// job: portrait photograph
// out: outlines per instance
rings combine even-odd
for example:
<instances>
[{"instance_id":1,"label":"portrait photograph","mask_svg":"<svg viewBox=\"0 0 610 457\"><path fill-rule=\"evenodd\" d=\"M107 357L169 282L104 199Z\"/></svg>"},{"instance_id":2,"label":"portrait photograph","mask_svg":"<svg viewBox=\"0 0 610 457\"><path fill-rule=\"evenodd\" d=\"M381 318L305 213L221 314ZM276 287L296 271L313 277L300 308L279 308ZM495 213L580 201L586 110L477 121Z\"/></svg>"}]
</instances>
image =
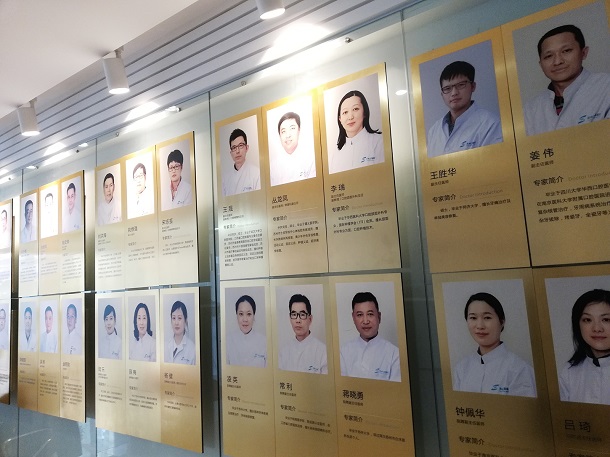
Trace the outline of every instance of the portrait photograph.
<instances>
[{"instance_id":1,"label":"portrait photograph","mask_svg":"<svg viewBox=\"0 0 610 457\"><path fill-rule=\"evenodd\" d=\"M328 374L328 354L326 336L325 310L323 284L309 284L307 285L295 285L279 286L275 288L275 300L276 306L278 366L279 370L294 371L317 374Z\"/></svg>"},{"instance_id":2,"label":"portrait photograph","mask_svg":"<svg viewBox=\"0 0 610 457\"><path fill-rule=\"evenodd\" d=\"M579 277L545 278L545 285L560 396L560 401L610 405L610 333L610 276L583 276Z\"/></svg>"},{"instance_id":3,"label":"portrait photograph","mask_svg":"<svg viewBox=\"0 0 610 457\"><path fill-rule=\"evenodd\" d=\"M40 228L40 235L41 239L57 235L58 231L58 187L57 183L40 189L41 206L40 209L40 219L41 223Z\"/></svg>"},{"instance_id":4,"label":"portrait photograph","mask_svg":"<svg viewBox=\"0 0 610 457\"><path fill-rule=\"evenodd\" d=\"M0 205L0 249L4 249L12 247L12 229L13 225L12 212L12 201L10 201L4 205Z\"/></svg>"},{"instance_id":5,"label":"portrait photograph","mask_svg":"<svg viewBox=\"0 0 610 457\"><path fill-rule=\"evenodd\" d=\"M503 142L497 86L491 40L487 40L420 64L421 93L425 124L427 157L434 157Z\"/></svg>"},{"instance_id":6,"label":"portrait photograph","mask_svg":"<svg viewBox=\"0 0 610 457\"><path fill-rule=\"evenodd\" d=\"M259 146L257 116L253 115L222 126L217 129L219 149L217 157L220 158L221 185L223 197L254 191L261 190Z\"/></svg>"},{"instance_id":7,"label":"portrait photograph","mask_svg":"<svg viewBox=\"0 0 610 457\"><path fill-rule=\"evenodd\" d=\"M275 186L299 181L316 177L316 153L314 144L314 128L312 106L312 96L305 96L296 98L283 105L266 111L267 121L267 130L269 151L270 185Z\"/></svg>"},{"instance_id":8,"label":"portrait photograph","mask_svg":"<svg viewBox=\"0 0 610 457\"><path fill-rule=\"evenodd\" d=\"M225 348L226 352L225 357L226 365L233 365L263 368L270 366L272 362L268 359L267 342L266 302L265 289L262 285L253 287L237 287L225 289Z\"/></svg>"},{"instance_id":9,"label":"portrait photograph","mask_svg":"<svg viewBox=\"0 0 610 457\"><path fill-rule=\"evenodd\" d=\"M61 299L61 353L68 355L83 355L84 333L84 316L83 301L81 297L77 296L62 296Z\"/></svg>"},{"instance_id":10,"label":"portrait photograph","mask_svg":"<svg viewBox=\"0 0 610 457\"><path fill-rule=\"evenodd\" d=\"M536 397L537 393L529 328L523 281L518 279L454 282L442 283L443 299L447 331L448 349L451 367L453 390L457 391L529 397Z\"/></svg>"},{"instance_id":11,"label":"portrait photograph","mask_svg":"<svg viewBox=\"0 0 610 457\"><path fill-rule=\"evenodd\" d=\"M84 229L83 210L83 198L81 176L76 176L61 183L62 197L62 233L67 233L76 230Z\"/></svg>"},{"instance_id":12,"label":"portrait photograph","mask_svg":"<svg viewBox=\"0 0 610 457\"><path fill-rule=\"evenodd\" d=\"M195 311L195 305L196 297L194 293L178 293L176 294L168 294L162 295L162 324L164 327L164 362L188 365L196 365L197 361L197 352L196 348L198 329L198 316Z\"/></svg>"},{"instance_id":13,"label":"portrait photograph","mask_svg":"<svg viewBox=\"0 0 610 457\"><path fill-rule=\"evenodd\" d=\"M38 333L40 337L39 341L40 353L58 353L60 345L59 344L60 328L61 324L57 299L43 299L39 301Z\"/></svg>"},{"instance_id":14,"label":"portrait photograph","mask_svg":"<svg viewBox=\"0 0 610 457\"><path fill-rule=\"evenodd\" d=\"M342 376L355 377L400 382L401 380L396 311L396 305L393 282L336 283L336 305L340 351L340 367Z\"/></svg>"},{"instance_id":15,"label":"portrait photograph","mask_svg":"<svg viewBox=\"0 0 610 457\"><path fill-rule=\"evenodd\" d=\"M96 224L100 226L117 223L122 221L122 190L121 167L121 163L117 163L108 167L96 171L96 193L97 197L96 214Z\"/></svg>"},{"instance_id":16,"label":"portrait photograph","mask_svg":"<svg viewBox=\"0 0 610 457\"><path fill-rule=\"evenodd\" d=\"M123 330L125 327L123 312L123 299L119 297L105 298L102 294L98 298L97 332L98 338L98 358L121 360L123 359ZM130 321L129 325L130 331L132 328L132 324Z\"/></svg>"},{"instance_id":17,"label":"portrait photograph","mask_svg":"<svg viewBox=\"0 0 610 457\"><path fill-rule=\"evenodd\" d=\"M514 50L520 97L523 108L523 118L527 135L535 135L610 118L610 36L608 22L608 12L602 0L554 16L513 31Z\"/></svg>"},{"instance_id":18,"label":"portrait photograph","mask_svg":"<svg viewBox=\"0 0 610 457\"><path fill-rule=\"evenodd\" d=\"M19 347L19 351L30 352L38 352L38 305L36 301L19 300L19 318L18 322L19 332L18 339Z\"/></svg>"},{"instance_id":19,"label":"portrait photograph","mask_svg":"<svg viewBox=\"0 0 610 457\"><path fill-rule=\"evenodd\" d=\"M130 319L126 323L127 335L129 342L129 360L135 361L152 362L158 362L157 351L158 342L157 325L157 318L156 299L155 295L144 295L138 295L128 296L128 313L126 319Z\"/></svg>"},{"instance_id":20,"label":"portrait photograph","mask_svg":"<svg viewBox=\"0 0 610 457\"><path fill-rule=\"evenodd\" d=\"M325 90L323 95L326 133L326 142L328 154L328 173L332 174L385 162L384 139L384 134L390 134L382 131L381 102L379 88L379 75L375 73Z\"/></svg>"},{"instance_id":21,"label":"portrait photograph","mask_svg":"<svg viewBox=\"0 0 610 457\"><path fill-rule=\"evenodd\" d=\"M25 243L37 240L38 236L37 232L38 228L38 213L37 209L38 207L37 192L21 197L20 202L21 216L20 239L20 243Z\"/></svg>"},{"instance_id":22,"label":"portrait photograph","mask_svg":"<svg viewBox=\"0 0 610 457\"><path fill-rule=\"evenodd\" d=\"M10 339L11 321L11 317L10 300L0 300L0 350L9 350L11 338Z\"/></svg>"},{"instance_id":23,"label":"portrait photograph","mask_svg":"<svg viewBox=\"0 0 610 457\"><path fill-rule=\"evenodd\" d=\"M191 168L191 142L188 138L159 148L157 152L160 182L159 183L161 191L161 210L163 211L191 205L195 201L194 174Z\"/></svg>"},{"instance_id":24,"label":"portrait photograph","mask_svg":"<svg viewBox=\"0 0 610 457\"><path fill-rule=\"evenodd\" d=\"M155 212L155 173L153 165L153 152L147 152L128 159L125 163L125 167L127 200L127 218L131 219L152 214Z\"/></svg>"}]
</instances>

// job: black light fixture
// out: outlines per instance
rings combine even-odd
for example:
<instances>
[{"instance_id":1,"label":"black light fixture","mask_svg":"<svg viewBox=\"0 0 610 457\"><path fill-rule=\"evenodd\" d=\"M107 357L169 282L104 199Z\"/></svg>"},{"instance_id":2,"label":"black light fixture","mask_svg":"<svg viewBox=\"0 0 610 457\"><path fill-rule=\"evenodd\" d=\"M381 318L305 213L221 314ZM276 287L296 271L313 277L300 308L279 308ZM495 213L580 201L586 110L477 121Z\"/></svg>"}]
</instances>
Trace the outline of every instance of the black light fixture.
<instances>
[{"instance_id":1,"label":"black light fixture","mask_svg":"<svg viewBox=\"0 0 610 457\"><path fill-rule=\"evenodd\" d=\"M108 56L102 59L107 86L110 94L123 94L129 92L129 86L123 61L121 57L122 49L118 49Z\"/></svg>"},{"instance_id":2,"label":"black light fixture","mask_svg":"<svg viewBox=\"0 0 610 457\"><path fill-rule=\"evenodd\" d=\"M37 136L40 132L38 126L36 114L34 105L35 98L26 105L19 107L17 111L22 136Z\"/></svg>"},{"instance_id":3,"label":"black light fixture","mask_svg":"<svg viewBox=\"0 0 610 457\"><path fill-rule=\"evenodd\" d=\"M264 20L274 18L283 14L285 10L282 0L256 0L257 7L260 14L260 18Z\"/></svg>"}]
</instances>

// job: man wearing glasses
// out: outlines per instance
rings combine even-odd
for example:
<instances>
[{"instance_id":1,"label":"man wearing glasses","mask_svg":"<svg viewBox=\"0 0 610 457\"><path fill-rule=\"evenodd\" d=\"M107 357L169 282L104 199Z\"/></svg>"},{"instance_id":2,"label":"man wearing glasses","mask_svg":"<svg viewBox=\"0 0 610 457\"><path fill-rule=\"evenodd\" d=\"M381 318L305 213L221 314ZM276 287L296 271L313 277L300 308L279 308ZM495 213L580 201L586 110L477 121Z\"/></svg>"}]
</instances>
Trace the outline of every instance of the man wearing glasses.
<instances>
[{"instance_id":1,"label":"man wearing glasses","mask_svg":"<svg viewBox=\"0 0 610 457\"><path fill-rule=\"evenodd\" d=\"M445 67L440 76L441 95L445 104L449 108L449 112L435 123L428 131L427 142L428 158L502 142L503 138L500 120L498 116L478 106L472 99L472 95L476 89L475 74L475 69L470 63L462 61L455 61Z\"/></svg>"},{"instance_id":2,"label":"man wearing glasses","mask_svg":"<svg viewBox=\"0 0 610 457\"><path fill-rule=\"evenodd\" d=\"M132 211L130 211L130 218L142 216L154 213L154 202L152 186L147 186L146 177L146 168L143 163L137 163L134 167L133 172L133 176L135 195Z\"/></svg>"},{"instance_id":3,"label":"man wearing glasses","mask_svg":"<svg viewBox=\"0 0 610 457\"><path fill-rule=\"evenodd\" d=\"M306 296L299 294L294 294L289 301L289 312L290 322L296 338L290 340L288 344L282 348L279 354L279 369L284 370L320 374L328 374L326 346L311 334L310 329L313 318L311 312L311 305L309 300Z\"/></svg>"},{"instance_id":4,"label":"man wearing glasses","mask_svg":"<svg viewBox=\"0 0 610 457\"><path fill-rule=\"evenodd\" d=\"M223 174L222 192L224 196L228 196L258 190L260 190L260 171L258 167L246 162L247 155L249 148L246 133L239 128L232 131L229 140L230 150L230 154L234 164L227 170Z\"/></svg>"},{"instance_id":5,"label":"man wearing glasses","mask_svg":"<svg viewBox=\"0 0 610 457\"><path fill-rule=\"evenodd\" d=\"M170 181L171 202L169 208L162 208L165 209L172 209L192 204L192 194L191 185L183 179L181 175L183 167L183 163L184 159L181 151L176 149L170 152L167 158L167 164Z\"/></svg>"}]
</instances>

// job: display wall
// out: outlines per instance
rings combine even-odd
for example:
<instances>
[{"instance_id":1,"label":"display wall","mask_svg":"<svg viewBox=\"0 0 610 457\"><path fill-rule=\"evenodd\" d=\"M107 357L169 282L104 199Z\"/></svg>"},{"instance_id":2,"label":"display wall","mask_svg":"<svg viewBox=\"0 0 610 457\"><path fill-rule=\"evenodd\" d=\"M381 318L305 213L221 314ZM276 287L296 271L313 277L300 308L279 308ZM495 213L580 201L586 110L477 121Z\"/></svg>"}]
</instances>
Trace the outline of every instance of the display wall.
<instances>
[{"instance_id":1,"label":"display wall","mask_svg":"<svg viewBox=\"0 0 610 457\"><path fill-rule=\"evenodd\" d=\"M393 417L402 433L413 428L415 455L448 455L455 445L452 441L468 434L455 435L453 425L445 425L445 413L453 399L442 391L448 392L447 363L442 296L438 289L433 292L430 271L437 271L438 260L432 260L433 243L427 224L420 226L419 219L427 213L426 193L418 189L424 186L424 179L419 177L426 166L417 156L423 152L417 145L421 135L418 128L415 87L418 79L411 76L414 66L410 58L418 58L433 48L448 45L456 49L465 47L458 41L466 37L471 43L483 41L491 36L473 38L458 26L461 15L480 18L483 29L491 29L509 22L545 5L519 4L515 11L491 14L497 2L483 2L479 6L447 16L445 9L454 7L451 3L438 1L382 20L351 33L352 42L325 56L316 55L317 68L298 69L299 60L311 62L311 54L299 55L287 65L277 65L275 74L258 73L188 102L181 113L169 116L150 130L100 137L95 145L83 151L67 167L50 171L43 169L24 176L20 183L13 183L0 191L2 196L8 198L24 194L62 178L67 174L84 170L83 183L85 197L97 202L100 195L99 177L95 170L120 161L130 153L144 150L152 145L170 142L190 131L194 132L195 161L193 167L197 180L198 277L184 282L175 277L154 281L153 288L166 283L172 289L187 282L196 283L199 306L199 333L201 341L201 403L203 420L204 452L210 455L249 455L247 444L231 431L230 416L224 416L232 407L232 391L248 387L243 384L250 374L233 373L224 365L225 339L222 335L228 322L227 289L259 288L268 313L265 323L272 330L267 339L269 346L277 348L282 338L282 304L287 292L283 289L321 287L320 300L338 306L339 284L370 281L377 276L382 283L393 283L397 307L394 319L385 309L382 327L394 323L397 327L397 342L402 355L401 372L409 375L411 399L401 399ZM334 87L383 62L385 66L385 85L388 100L390 143L391 143L399 236L393 243L395 253L402 259L400 264L379 264L367 261L366 255L357 262L340 262L330 269L341 276L297 277L302 273L325 272L323 268L303 271L292 261L275 268L258 268L245 276L253 278L246 282L238 281L243 275L238 272L223 278L224 261L221 234L229 208L236 203L224 199L219 156L229 152L221 147L219 126L228 125L252 113L260 119L259 144L271 143L271 136L264 138L272 129L261 127L273 119L273 110L319 87ZM5 429L6 438L49 429L57 443L57 436L74 436L73 430L79 430L76 440L64 439L61 455L78 455L91 451L103 456L105 451L119 446L130 455L192 455L185 451L110 431L95 422L99 420L100 406L94 411L95 391L87 387L86 422L79 425L16 407L16 388L11 388L12 404L0 406L4 418L11 426ZM268 411L276 417L262 428L262 433L274 433L265 439L261 437L261 445L273 445L273 451L283 456L284 449L290 449L290 443L278 438L277 431L286 426L286 410L280 406L292 405L283 401L280 384L288 382L297 389L302 375L285 373L279 368L279 351L266 354L275 369L267 371ZM541 351L547 351L545 344L539 342L538 313L543 314L533 303L532 279L525 273L520 277L525 285L524 295L527 306L525 326L529 326L532 348L518 353L523 359L529 357L537 372L538 399L544 405L537 410L542 422L551 420L544 403L548 401ZM96 254L95 210L92 204L84 207L85 229L85 267L87 272L95 271L98 258ZM341 329L340 315L334 308L315 312L316 325L325 322L327 331L316 334L338 355L341 336L328 331L332 322L333 332ZM86 320L85 329L87 354L95 353L96 316L100 313L92 294L85 294L84 303ZM435 277L434 282L481 282L493 280L513 281L517 270L508 270L505 276L484 274L459 277ZM328 398L328 403L337 402L344 391L367 392L365 385L340 387L345 380L339 373L336 360L331 366L330 373L334 370L336 383L335 399ZM337 423L353 418L380 415L373 408L350 405L362 409L361 413L349 411L336 416ZM35 444L19 440L19 444L7 455L27 455ZM86 273L84 290L101 292L108 289L99 287L92 273ZM87 386L94 386L98 368L89 363L87 370ZM12 314L16 324L23 312L20 301L14 300ZM395 95L396 90L406 88L414 90L413 98ZM452 271L481 268L494 268L498 266L468 267L459 264L448 269ZM270 176L262 176L261 187L273 190ZM258 207L273 211L271 199L260 200ZM241 204L249 205L248 212L258 211L254 202L233 199ZM22 208L15 207L15 227L20 227ZM438 258L459 256L450 252L450 242ZM587 274L576 271L572 276L604 276L604 271ZM314 411L329 416L328 427L333 428L332 412ZM261 169L268 170L265 157L261 156L259 163ZM358 434L353 424L343 435ZM133 425L137 428L142 420L132 415ZM536 287L536 298L539 308L543 302ZM524 399L524 411L533 406ZM503 267L522 266L520 261ZM546 375L550 364L545 356ZM543 339L549 333L544 329L541 334ZM503 137L510 138L510 127ZM128 284L129 289L143 284ZM311 394L298 392L306 399ZM549 387L551 397L557 391ZM253 379L260 382L262 378L257 375ZM430 407L431 403L437 405L436 411ZM419 20L429 21L424 27ZM492 401L485 409L494 408ZM433 298L438 303L435 312ZM349 248L341 247L339 254ZM215 359L218 350L221 360ZM138 431L128 435L142 435ZM142 294L136 290L127 293ZM459 427L469 428L462 422ZM362 433L370 430L363 426ZM572 263L568 259L559 263ZM498 40L497 33L491 39Z\"/></svg>"}]
</instances>

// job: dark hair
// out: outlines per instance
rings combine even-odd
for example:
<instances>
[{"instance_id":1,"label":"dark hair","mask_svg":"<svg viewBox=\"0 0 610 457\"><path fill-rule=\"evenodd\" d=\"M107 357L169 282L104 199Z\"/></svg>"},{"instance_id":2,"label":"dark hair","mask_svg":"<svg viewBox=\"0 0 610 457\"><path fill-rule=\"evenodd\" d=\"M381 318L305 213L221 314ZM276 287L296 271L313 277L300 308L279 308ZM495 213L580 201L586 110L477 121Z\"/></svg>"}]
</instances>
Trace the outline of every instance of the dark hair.
<instances>
[{"instance_id":1,"label":"dark hair","mask_svg":"<svg viewBox=\"0 0 610 457\"><path fill-rule=\"evenodd\" d=\"M8 214L6 210L3 209L0 213L1 214L5 214L8 219Z\"/></svg>"},{"instance_id":2,"label":"dark hair","mask_svg":"<svg viewBox=\"0 0 610 457\"><path fill-rule=\"evenodd\" d=\"M379 310L379 306L376 297L370 292L359 292L354 295L354 296L352 300L352 312L354 309L355 305L360 303L369 302L369 301L374 303L377 310L378 312Z\"/></svg>"},{"instance_id":3,"label":"dark hair","mask_svg":"<svg viewBox=\"0 0 610 457\"><path fill-rule=\"evenodd\" d=\"M170 152L167 158L167 165L168 167L171 162L175 162L181 164L179 165L183 165L183 155L180 150L177 149Z\"/></svg>"},{"instance_id":4,"label":"dark hair","mask_svg":"<svg viewBox=\"0 0 610 457\"><path fill-rule=\"evenodd\" d=\"M114 177L112 173L107 173L104 178L103 182L103 186L105 185L105 181L110 178L110 179L112 179L113 186L114 184Z\"/></svg>"},{"instance_id":5,"label":"dark hair","mask_svg":"<svg viewBox=\"0 0 610 457\"><path fill-rule=\"evenodd\" d=\"M556 27L546 32L539 40L537 45L537 49L539 57L541 56L542 47L542 43L548 38L559 34L568 32L573 34L575 39L578 43L581 50L585 48L586 45L584 36L580 28L570 24L569 24Z\"/></svg>"},{"instance_id":6,"label":"dark hair","mask_svg":"<svg viewBox=\"0 0 610 457\"><path fill-rule=\"evenodd\" d=\"M66 315L69 310L72 309L74 310L75 320L77 317L77 310L75 305L70 303L66 309Z\"/></svg>"},{"instance_id":7,"label":"dark hair","mask_svg":"<svg viewBox=\"0 0 610 457\"><path fill-rule=\"evenodd\" d=\"M340 151L346 142L347 133L340 121L341 111L341 106L344 101L349 98L355 96L359 97L364 110L363 126L368 133L372 133L381 134L381 131L372 129L369 123L370 109L367 101L362 92L357 90L353 90L345 94L340 101L338 105L337 118L339 132L337 146Z\"/></svg>"},{"instance_id":8,"label":"dark hair","mask_svg":"<svg viewBox=\"0 0 610 457\"><path fill-rule=\"evenodd\" d=\"M146 169L143 163L137 163L134 168L133 170L132 177L134 177L137 170L141 168L143 171L144 176L146 176Z\"/></svg>"},{"instance_id":9,"label":"dark hair","mask_svg":"<svg viewBox=\"0 0 610 457\"><path fill-rule=\"evenodd\" d=\"M585 308L590 304L603 303L610 305L610 292L602 289L595 289L584 293L577 299L573 306L571 319L572 325L572 332L574 349L574 353L568 362L573 366L578 365L584 361L591 352L590 346L584 340L580 327L580 320Z\"/></svg>"},{"instance_id":10,"label":"dark hair","mask_svg":"<svg viewBox=\"0 0 610 457\"><path fill-rule=\"evenodd\" d=\"M287 112L279 119L278 124L278 133L280 133L280 128L282 123L286 120L290 119L294 119L298 127L300 128L301 124L300 117L297 113L293 112Z\"/></svg>"},{"instance_id":11,"label":"dark hair","mask_svg":"<svg viewBox=\"0 0 610 457\"><path fill-rule=\"evenodd\" d=\"M4 313L5 315L5 319L6 317L6 312L4 308L0 308L0 312Z\"/></svg>"},{"instance_id":12,"label":"dark hair","mask_svg":"<svg viewBox=\"0 0 610 457\"><path fill-rule=\"evenodd\" d=\"M24 206L24 209L26 213L27 211L27 206L30 205L32 206L32 211L33 209L33 202L30 198L29 200L27 200Z\"/></svg>"},{"instance_id":13,"label":"dark hair","mask_svg":"<svg viewBox=\"0 0 610 457\"><path fill-rule=\"evenodd\" d=\"M76 194L76 189L74 183L72 182L68 185L66 193L68 193L71 188Z\"/></svg>"},{"instance_id":14,"label":"dark hair","mask_svg":"<svg viewBox=\"0 0 610 457\"><path fill-rule=\"evenodd\" d=\"M53 313L53 308L52 310L51 306L47 306L45 309L45 316L47 312L50 311L52 315Z\"/></svg>"},{"instance_id":15,"label":"dark hair","mask_svg":"<svg viewBox=\"0 0 610 457\"><path fill-rule=\"evenodd\" d=\"M45 200L46 202L46 198L50 196L53 200L53 194L50 192L45 195Z\"/></svg>"},{"instance_id":16,"label":"dark hair","mask_svg":"<svg viewBox=\"0 0 610 457\"><path fill-rule=\"evenodd\" d=\"M139 303L135 308L133 321L134 327L134 336L137 342L139 340L139 332L137 326L137 315L139 310L143 308L145 311L147 319L147 327L146 331L152 338L153 334L151 327L151 323L150 314L147 306L143 303Z\"/></svg>"},{"instance_id":17,"label":"dark hair","mask_svg":"<svg viewBox=\"0 0 610 457\"><path fill-rule=\"evenodd\" d=\"M27 314L29 312L31 316L33 315L31 307L26 307L24 311L24 318L26 313Z\"/></svg>"},{"instance_id":18,"label":"dark hair","mask_svg":"<svg viewBox=\"0 0 610 457\"><path fill-rule=\"evenodd\" d=\"M254 300L251 296L247 295L243 295L236 301L235 306L236 314L238 309L239 304L245 301L249 303L251 305L253 312L253 314L256 314L256 304Z\"/></svg>"},{"instance_id":19,"label":"dark hair","mask_svg":"<svg viewBox=\"0 0 610 457\"><path fill-rule=\"evenodd\" d=\"M446 66L441 73L439 79L439 83L441 87L444 80L450 81L452 79L458 76L462 75L467 77L469 81L474 82L475 78L475 68L470 63L463 61L455 61Z\"/></svg>"},{"instance_id":20,"label":"dark hair","mask_svg":"<svg viewBox=\"0 0 610 457\"><path fill-rule=\"evenodd\" d=\"M237 128L231 132L229 139L229 145L236 139L240 136L244 138L244 141L246 145L247 143L247 137L245 132L241 129Z\"/></svg>"},{"instance_id":21,"label":"dark hair","mask_svg":"<svg viewBox=\"0 0 610 457\"><path fill-rule=\"evenodd\" d=\"M183 314L185 322L185 333L188 328L188 324L187 317L188 319L186 306L183 302L179 301L175 301L171 308L170 314L170 318L173 313L177 310L181 310Z\"/></svg>"},{"instance_id":22,"label":"dark hair","mask_svg":"<svg viewBox=\"0 0 610 457\"><path fill-rule=\"evenodd\" d=\"M295 303L303 303L306 305L306 309L307 313L311 315L311 305L309 299L305 296L301 294L293 294L289 301L289 311L292 312L292 305Z\"/></svg>"},{"instance_id":23,"label":"dark hair","mask_svg":"<svg viewBox=\"0 0 610 457\"><path fill-rule=\"evenodd\" d=\"M113 306L111 305L106 305L106 306L104 310L103 317L104 321L108 315L112 314L114 318L115 322L115 326L114 330L115 334L117 334L116 327L116 312Z\"/></svg>"},{"instance_id":24,"label":"dark hair","mask_svg":"<svg viewBox=\"0 0 610 457\"><path fill-rule=\"evenodd\" d=\"M502 325L502 332L504 328L505 318L505 314L502 306L500 302L496 297L489 293L484 292L480 292L471 296L468 300L464 309L464 317L467 321L468 317L468 312L469 306L472 302L476 301L480 301L484 302L490 306L494 311L498 317Z\"/></svg>"}]
</instances>

